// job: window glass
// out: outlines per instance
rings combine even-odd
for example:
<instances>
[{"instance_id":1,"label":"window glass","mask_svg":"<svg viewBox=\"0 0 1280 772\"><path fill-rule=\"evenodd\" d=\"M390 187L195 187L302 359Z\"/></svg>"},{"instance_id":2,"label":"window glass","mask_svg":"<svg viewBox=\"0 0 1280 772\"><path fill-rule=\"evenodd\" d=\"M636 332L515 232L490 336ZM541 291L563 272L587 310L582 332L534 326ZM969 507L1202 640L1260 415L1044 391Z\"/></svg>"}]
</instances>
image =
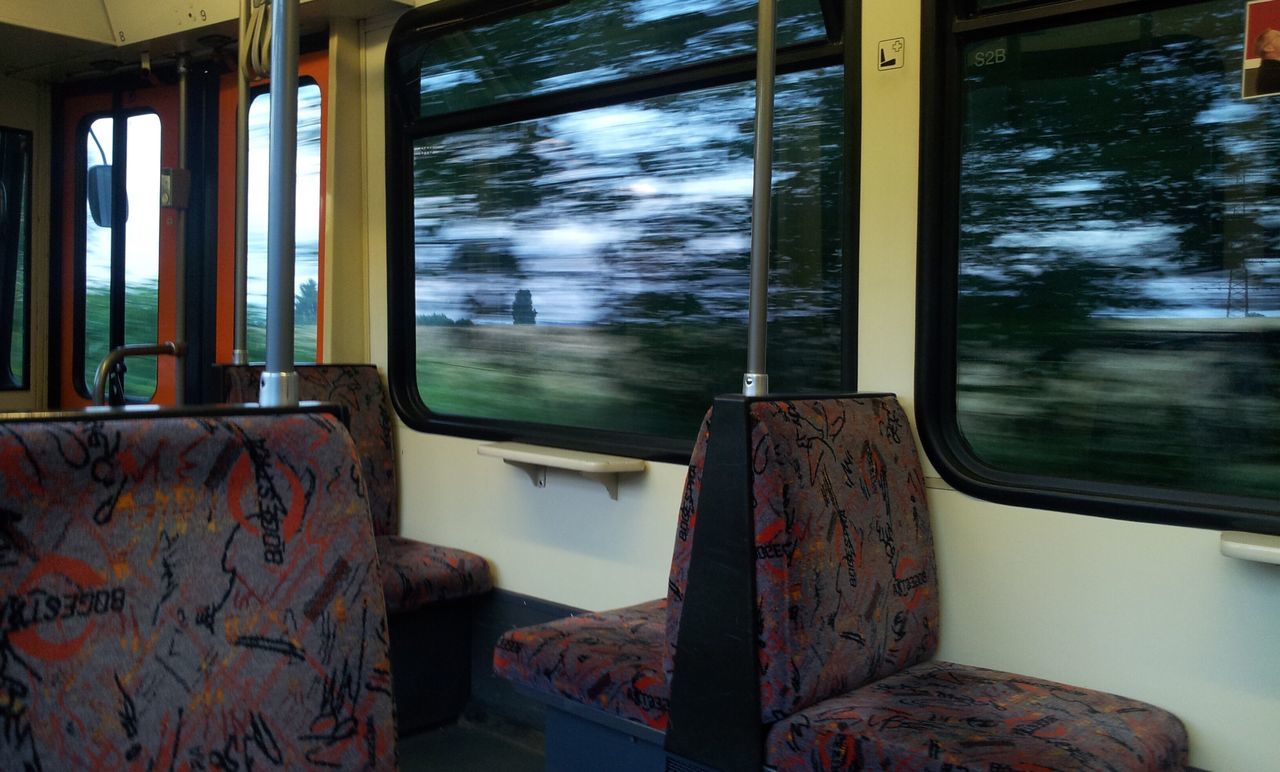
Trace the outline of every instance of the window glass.
<instances>
[{"instance_id":1,"label":"window glass","mask_svg":"<svg viewBox=\"0 0 1280 772\"><path fill-rule=\"evenodd\" d=\"M415 141L414 188L417 378L423 401L437 412L689 438L714 394L738 389L745 360L754 102L753 84L744 83ZM840 383L842 69L835 67L781 77L777 87L774 256L771 273L769 367L774 390L835 390Z\"/></svg>"},{"instance_id":2,"label":"window glass","mask_svg":"<svg viewBox=\"0 0 1280 772\"><path fill-rule=\"evenodd\" d=\"M91 391L96 370L103 358L118 345L152 345L158 342L158 310L161 122L154 112L124 117L125 154L114 154L115 117L102 117L89 122L84 141L86 154L85 259L83 361L86 390ZM158 367L155 357L132 357L126 361L125 397L135 400L149 400L155 393ZM125 174L125 233L123 254L113 256L112 237L111 167L122 166ZM123 341L112 340L112 259L123 261ZM94 195L105 196L94 202Z\"/></svg>"},{"instance_id":3,"label":"window glass","mask_svg":"<svg viewBox=\"0 0 1280 772\"><path fill-rule=\"evenodd\" d=\"M10 324L11 335L10 348L10 370L11 382L16 385L25 385L27 381L26 367L27 355L27 319L28 277L30 238L30 209L31 197L30 174L30 156L28 152L25 180L20 195L18 219L18 240L16 252L13 300L13 312Z\"/></svg>"},{"instance_id":4,"label":"window glass","mask_svg":"<svg viewBox=\"0 0 1280 772\"><path fill-rule=\"evenodd\" d=\"M129 206L126 228L124 325L126 345L155 345L158 341L159 233L160 217L160 119L155 113L128 117L127 122L127 168L126 183ZM148 400L155 394L158 368L158 357L134 357L129 360L125 386L126 398Z\"/></svg>"},{"instance_id":5,"label":"window glass","mask_svg":"<svg viewBox=\"0 0 1280 772\"><path fill-rule=\"evenodd\" d=\"M684 452L714 394L739 391L745 363L754 140L755 0L714 3L637 0L581 0L472 29L440 27L430 5L413 12L423 22L400 27L408 41L392 40L389 82L421 86L422 105L390 101L394 181L388 199L408 243L392 240L393 386L412 426L454 432L516 434L530 441L657 455ZM837 46L796 44L827 39L816 1L780 0L780 52L790 63L777 82L768 348L770 383L777 393L846 389L851 342L843 338L849 282L846 103L848 84ZM524 98L527 113L505 117L496 111L458 125L440 114ZM634 76L661 73L660 87Z\"/></svg>"},{"instance_id":6,"label":"window glass","mask_svg":"<svg viewBox=\"0 0 1280 772\"><path fill-rule=\"evenodd\" d=\"M295 255L295 362L315 362L316 355L319 291L319 261L321 129L321 90L315 83L303 81L298 89L297 164ZM265 361L266 349L267 244L269 161L270 94L264 91L253 98L249 111L248 215L247 240L248 251L247 272L246 337L251 361Z\"/></svg>"},{"instance_id":7,"label":"window glass","mask_svg":"<svg viewBox=\"0 0 1280 772\"><path fill-rule=\"evenodd\" d=\"M960 431L975 457L993 468L1009 472L1271 499L1280 495L1280 246L1280 99L1241 100L1244 2L1225 0L975 42L964 48L956 409Z\"/></svg>"},{"instance_id":8,"label":"window glass","mask_svg":"<svg viewBox=\"0 0 1280 772\"><path fill-rule=\"evenodd\" d=\"M581 0L481 27L458 30L431 40L421 51L418 82L423 116L437 115L540 94L688 66L714 59L755 52L757 0ZM817 0L778 0L778 46L822 38L826 31Z\"/></svg>"},{"instance_id":9,"label":"window glass","mask_svg":"<svg viewBox=\"0 0 1280 772\"><path fill-rule=\"evenodd\" d=\"M0 387L24 387L26 383L27 327L26 292L30 242L31 154L31 133L26 131L0 128L0 336L0 357Z\"/></svg>"}]
</instances>

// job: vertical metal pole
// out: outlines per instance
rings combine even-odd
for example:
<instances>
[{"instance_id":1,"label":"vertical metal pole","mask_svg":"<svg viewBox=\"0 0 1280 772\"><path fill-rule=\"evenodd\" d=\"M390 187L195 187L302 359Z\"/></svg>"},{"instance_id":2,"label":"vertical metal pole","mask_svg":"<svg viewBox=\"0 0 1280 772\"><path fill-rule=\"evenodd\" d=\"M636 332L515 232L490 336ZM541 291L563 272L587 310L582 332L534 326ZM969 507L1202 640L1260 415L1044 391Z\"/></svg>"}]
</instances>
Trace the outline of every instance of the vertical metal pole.
<instances>
[{"instance_id":1,"label":"vertical metal pole","mask_svg":"<svg viewBox=\"0 0 1280 772\"><path fill-rule=\"evenodd\" d=\"M268 205L268 275L266 367L261 377L260 403L267 406L294 405L298 402L298 378L294 368L294 278L296 198L298 25L297 14L298 0L272 0L270 135Z\"/></svg>"},{"instance_id":2,"label":"vertical metal pole","mask_svg":"<svg viewBox=\"0 0 1280 772\"><path fill-rule=\"evenodd\" d=\"M251 0L241 0L237 92L236 141L234 264L233 285L233 340L232 363L239 365L248 364L246 335L247 323L247 289L248 135L249 79L246 62L249 54L248 30Z\"/></svg>"},{"instance_id":3,"label":"vertical metal pole","mask_svg":"<svg viewBox=\"0 0 1280 772\"><path fill-rule=\"evenodd\" d=\"M186 203L172 211L176 221L176 238L175 329L174 340L183 345L186 341ZM189 57L184 54L178 57L178 99L179 103L178 124L178 168L181 176L188 167L188 97ZM185 357L174 357L175 405L183 405L185 401ZM157 358L157 368L161 364Z\"/></svg>"},{"instance_id":4,"label":"vertical metal pole","mask_svg":"<svg viewBox=\"0 0 1280 772\"><path fill-rule=\"evenodd\" d=\"M766 372L766 355L771 196L773 146L774 90L776 50L776 0L759 0L757 52L755 144L748 337L748 352L747 371L743 377L743 396L765 396L768 392L768 376Z\"/></svg>"}]
</instances>

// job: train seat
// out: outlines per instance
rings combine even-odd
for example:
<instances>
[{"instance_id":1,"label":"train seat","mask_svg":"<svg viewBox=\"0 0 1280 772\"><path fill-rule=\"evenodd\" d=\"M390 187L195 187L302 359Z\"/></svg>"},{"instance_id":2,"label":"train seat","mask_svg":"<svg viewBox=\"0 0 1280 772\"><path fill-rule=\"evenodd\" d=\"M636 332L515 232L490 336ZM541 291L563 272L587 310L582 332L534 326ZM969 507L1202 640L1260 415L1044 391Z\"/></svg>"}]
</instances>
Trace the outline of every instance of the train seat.
<instances>
[{"instance_id":1,"label":"train seat","mask_svg":"<svg viewBox=\"0 0 1280 772\"><path fill-rule=\"evenodd\" d=\"M1169 712L1135 700L1044 680L933 660L939 633L937 576L923 476L905 413L892 395L857 395L835 398L719 398L701 430L686 479L666 600L509 631L494 649L495 671L548 703L547 768L592 768L592 759L628 760L616 769L678 769L1033 768L1175 769L1187 764L1187 737L1181 722Z\"/></svg>"},{"instance_id":2,"label":"train seat","mask_svg":"<svg viewBox=\"0 0 1280 772\"><path fill-rule=\"evenodd\" d=\"M491 571L485 559L468 551L418 541L399 536L397 458L390 405L378 371L373 364L297 364L300 398L340 404L349 410L350 430L363 461L387 607L390 614L392 654L396 676L398 713L402 734L451 720L461 712L470 692L470 601L492 589ZM261 365L222 365L225 402L250 403L258 401Z\"/></svg>"},{"instance_id":3,"label":"train seat","mask_svg":"<svg viewBox=\"0 0 1280 772\"><path fill-rule=\"evenodd\" d=\"M395 769L396 742L384 603L357 453L343 424L329 413L314 411L267 415L122 416L87 413L0 424L0 581L4 586L0 619L0 769L285 768Z\"/></svg>"}]
</instances>

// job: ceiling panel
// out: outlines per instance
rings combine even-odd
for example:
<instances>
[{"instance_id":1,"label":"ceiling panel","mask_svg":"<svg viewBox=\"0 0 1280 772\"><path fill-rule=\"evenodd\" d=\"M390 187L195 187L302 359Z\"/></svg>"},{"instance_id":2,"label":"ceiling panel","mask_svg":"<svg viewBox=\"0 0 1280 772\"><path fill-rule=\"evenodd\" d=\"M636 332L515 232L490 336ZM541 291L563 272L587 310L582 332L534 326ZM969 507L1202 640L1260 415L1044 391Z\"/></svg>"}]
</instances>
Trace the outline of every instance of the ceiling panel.
<instances>
[{"instance_id":1,"label":"ceiling panel","mask_svg":"<svg viewBox=\"0 0 1280 772\"><path fill-rule=\"evenodd\" d=\"M63 36L102 43L111 43L112 31L102 0L3 0L0 4L0 23L43 32L56 33Z\"/></svg>"},{"instance_id":2,"label":"ceiling panel","mask_svg":"<svg viewBox=\"0 0 1280 772\"><path fill-rule=\"evenodd\" d=\"M29 29L10 24L0 23L0 75L26 80L46 81L51 68L62 68L69 60L82 60L88 67L88 62L95 61L114 54L115 47L105 42L93 42L37 30Z\"/></svg>"},{"instance_id":3,"label":"ceiling panel","mask_svg":"<svg viewBox=\"0 0 1280 772\"><path fill-rule=\"evenodd\" d=\"M156 68L172 67L172 62L181 52L203 57L222 41L234 40L238 28L239 0L0 0L0 75L40 82L56 82L92 78L137 68L144 57ZM414 0L302 0L299 16L302 34L322 33L330 17L362 18L404 9ZM92 20L101 27L91 37Z\"/></svg>"},{"instance_id":4,"label":"ceiling panel","mask_svg":"<svg viewBox=\"0 0 1280 772\"><path fill-rule=\"evenodd\" d=\"M125 45L184 32L209 25L238 18L239 12L239 0L102 0L117 44Z\"/></svg>"}]
</instances>

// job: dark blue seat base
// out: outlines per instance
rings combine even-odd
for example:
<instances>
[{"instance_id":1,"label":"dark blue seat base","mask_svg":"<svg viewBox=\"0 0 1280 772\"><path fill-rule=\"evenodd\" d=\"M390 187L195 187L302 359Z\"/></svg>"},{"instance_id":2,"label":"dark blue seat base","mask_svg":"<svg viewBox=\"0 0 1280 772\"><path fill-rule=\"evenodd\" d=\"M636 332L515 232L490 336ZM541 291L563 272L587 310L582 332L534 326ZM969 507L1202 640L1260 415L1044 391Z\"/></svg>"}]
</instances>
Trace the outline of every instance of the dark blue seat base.
<instances>
[{"instance_id":1,"label":"dark blue seat base","mask_svg":"<svg viewBox=\"0 0 1280 772\"><path fill-rule=\"evenodd\" d=\"M516 683L516 691L534 699L545 707L545 772L565 772L606 768L614 772L665 772L667 768L667 755L663 747L665 733L559 696L531 689Z\"/></svg>"},{"instance_id":2,"label":"dark blue seat base","mask_svg":"<svg viewBox=\"0 0 1280 772\"><path fill-rule=\"evenodd\" d=\"M546 770L585 770L602 768L602 763L612 770L630 772L664 772L666 762L666 755L660 743L647 742L620 729L579 716L564 710L549 708L547 714L545 754Z\"/></svg>"},{"instance_id":3,"label":"dark blue seat base","mask_svg":"<svg viewBox=\"0 0 1280 772\"><path fill-rule=\"evenodd\" d=\"M471 666L470 655L472 599L462 598L388 615L389 639L398 734L404 736L457 720L469 699L471 686Z\"/></svg>"}]
</instances>

